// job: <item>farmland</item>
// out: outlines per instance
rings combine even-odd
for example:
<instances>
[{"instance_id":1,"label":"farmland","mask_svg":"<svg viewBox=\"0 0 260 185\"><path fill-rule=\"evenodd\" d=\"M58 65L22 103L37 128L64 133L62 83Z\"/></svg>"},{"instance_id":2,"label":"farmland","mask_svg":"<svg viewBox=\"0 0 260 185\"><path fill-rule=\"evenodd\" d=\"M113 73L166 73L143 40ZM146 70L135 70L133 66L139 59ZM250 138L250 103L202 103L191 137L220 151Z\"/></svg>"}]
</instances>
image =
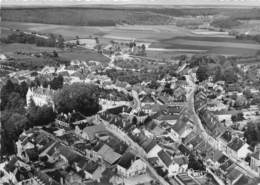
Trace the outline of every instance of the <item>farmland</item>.
<instances>
[{"instance_id":1,"label":"farmland","mask_svg":"<svg viewBox=\"0 0 260 185\"><path fill-rule=\"evenodd\" d=\"M67 40L75 39L76 35L82 38L88 38L89 36L98 37L102 44L106 45L112 40L135 40L149 43L148 54L152 56L152 52L156 52L160 56L166 54L168 59L171 55L202 52L203 53L246 56L255 55L260 49L260 45L252 41L236 39L228 34L228 31L235 30L243 33L248 31L253 34L259 33L259 15L259 9L231 9L209 8L205 9L201 8L196 9L182 8L135 8L119 7L115 8L95 7L85 7L61 8L53 7L51 8L26 8L22 9L16 8L2 10L2 21L0 24L0 28L10 28L28 31L34 31L42 33L46 33L61 34ZM200 29L199 25L206 26L216 19L228 17L241 22L240 25L221 32L216 27L216 30ZM189 28L191 22L196 24L194 28ZM8 31L3 31L4 36ZM197 16L203 16L199 19Z\"/></svg>"},{"instance_id":2,"label":"farmland","mask_svg":"<svg viewBox=\"0 0 260 185\"><path fill-rule=\"evenodd\" d=\"M17 9L2 9L2 20L5 21L28 22L42 23L49 24L69 25L86 26L114 26L117 24L145 24L149 25L158 24L167 24L171 19L166 15L161 15L156 13L145 11L139 11L120 9L93 8L33 8ZM63 18L66 17L66 19Z\"/></svg>"},{"instance_id":3,"label":"farmland","mask_svg":"<svg viewBox=\"0 0 260 185\"><path fill-rule=\"evenodd\" d=\"M260 50L260 45L253 41L245 41L237 40L233 38L213 37L189 37L183 38L175 38L164 40L162 40L159 42L152 43L151 48L160 48L173 49L194 50L202 50L202 52L206 50L209 53L228 55L255 55L258 50Z\"/></svg>"}]
</instances>

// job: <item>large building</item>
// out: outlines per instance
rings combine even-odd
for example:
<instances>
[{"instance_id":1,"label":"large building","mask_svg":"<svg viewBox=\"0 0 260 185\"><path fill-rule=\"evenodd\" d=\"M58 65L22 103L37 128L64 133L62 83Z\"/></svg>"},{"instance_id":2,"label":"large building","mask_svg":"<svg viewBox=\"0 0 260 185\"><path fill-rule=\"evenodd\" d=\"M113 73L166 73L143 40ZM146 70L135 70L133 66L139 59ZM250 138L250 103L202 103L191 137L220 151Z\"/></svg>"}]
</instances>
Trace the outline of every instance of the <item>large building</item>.
<instances>
[{"instance_id":1,"label":"large building","mask_svg":"<svg viewBox=\"0 0 260 185\"><path fill-rule=\"evenodd\" d=\"M40 106L41 107L45 105L49 106L54 107L54 103L53 99L56 92L55 90L50 89L50 87L46 88L43 88L42 86L40 87L35 87L29 88L26 96L26 100L27 106L26 108L29 108L32 100L33 100L36 106Z\"/></svg>"}]
</instances>

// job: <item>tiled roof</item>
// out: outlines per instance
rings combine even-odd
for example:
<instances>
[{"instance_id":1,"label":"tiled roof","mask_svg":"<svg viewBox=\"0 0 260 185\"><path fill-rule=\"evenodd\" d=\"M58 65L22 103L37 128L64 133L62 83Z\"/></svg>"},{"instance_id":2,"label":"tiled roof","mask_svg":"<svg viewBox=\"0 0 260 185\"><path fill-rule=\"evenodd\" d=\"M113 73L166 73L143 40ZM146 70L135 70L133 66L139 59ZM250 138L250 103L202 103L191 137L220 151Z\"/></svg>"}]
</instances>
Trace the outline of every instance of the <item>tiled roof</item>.
<instances>
[{"instance_id":1,"label":"tiled roof","mask_svg":"<svg viewBox=\"0 0 260 185\"><path fill-rule=\"evenodd\" d=\"M237 138L234 138L228 145L228 147L235 151L238 151L244 144L244 143L241 139Z\"/></svg>"},{"instance_id":2,"label":"tiled roof","mask_svg":"<svg viewBox=\"0 0 260 185\"><path fill-rule=\"evenodd\" d=\"M89 139L89 140L93 140L95 138L95 134L99 132L103 132L107 130L106 129L104 125L103 124L99 124L99 125L90 126L86 127L83 129L83 133L86 133L88 135Z\"/></svg>"},{"instance_id":3,"label":"tiled roof","mask_svg":"<svg viewBox=\"0 0 260 185\"><path fill-rule=\"evenodd\" d=\"M229 143L231 141L232 137L232 135L230 131L226 131L219 137L222 139L226 142Z\"/></svg>"},{"instance_id":4,"label":"tiled roof","mask_svg":"<svg viewBox=\"0 0 260 185\"><path fill-rule=\"evenodd\" d=\"M230 169L229 168L227 175L226 175L229 180L231 180L231 182L235 182L233 181L237 180L242 177L243 174L240 172L242 171L240 171L235 167Z\"/></svg>"},{"instance_id":5,"label":"tiled roof","mask_svg":"<svg viewBox=\"0 0 260 185\"><path fill-rule=\"evenodd\" d=\"M155 146L156 146L157 143L156 140L151 140L148 145L144 147L144 149L147 153Z\"/></svg>"},{"instance_id":6,"label":"tiled roof","mask_svg":"<svg viewBox=\"0 0 260 185\"><path fill-rule=\"evenodd\" d=\"M104 144L97 153L101 155L105 161L109 163L110 164L114 164L119 158L120 160L121 155L115 152L114 151L112 148L105 144Z\"/></svg>"},{"instance_id":7,"label":"tiled roof","mask_svg":"<svg viewBox=\"0 0 260 185\"><path fill-rule=\"evenodd\" d=\"M96 171L96 170L99 166L98 163L95 162L87 159L83 157L79 156L79 158L77 160L77 164L81 169L86 171L90 173L91 174Z\"/></svg>"},{"instance_id":8,"label":"tiled roof","mask_svg":"<svg viewBox=\"0 0 260 185\"><path fill-rule=\"evenodd\" d=\"M168 167L172 164L173 160L171 158L168 153L167 153L163 150L161 150L158 154L158 156L167 167Z\"/></svg>"}]
</instances>

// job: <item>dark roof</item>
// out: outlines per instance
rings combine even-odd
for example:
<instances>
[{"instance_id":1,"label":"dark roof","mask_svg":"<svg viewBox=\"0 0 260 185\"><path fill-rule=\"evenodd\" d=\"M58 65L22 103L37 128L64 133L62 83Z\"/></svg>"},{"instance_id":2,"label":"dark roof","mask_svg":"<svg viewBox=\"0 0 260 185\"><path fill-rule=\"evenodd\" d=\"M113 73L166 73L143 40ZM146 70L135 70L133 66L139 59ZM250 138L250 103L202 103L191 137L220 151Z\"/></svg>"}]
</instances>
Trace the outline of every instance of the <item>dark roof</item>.
<instances>
[{"instance_id":1,"label":"dark roof","mask_svg":"<svg viewBox=\"0 0 260 185\"><path fill-rule=\"evenodd\" d=\"M244 143L241 139L237 138L234 138L228 145L228 147L235 151L237 151L242 147Z\"/></svg>"},{"instance_id":2,"label":"dark roof","mask_svg":"<svg viewBox=\"0 0 260 185\"><path fill-rule=\"evenodd\" d=\"M230 131L226 131L219 137L222 139L227 142L227 143L231 141L232 137L232 135Z\"/></svg>"},{"instance_id":3,"label":"dark roof","mask_svg":"<svg viewBox=\"0 0 260 185\"><path fill-rule=\"evenodd\" d=\"M163 150L162 150L158 153L158 157L162 160L164 164L168 167L172 164L173 160L171 159L170 155Z\"/></svg>"},{"instance_id":4,"label":"dark roof","mask_svg":"<svg viewBox=\"0 0 260 185\"><path fill-rule=\"evenodd\" d=\"M95 162L87 159L85 157L79 156L78 159L76 159L77 164L80 169L81 167L81 169L86 171L92 174L94 172L95 172L99 165L97 165L99 164Z\"/></svg>"},{"instance_id":5,"label":"dark roof","mask_svg":"<svg viewBox=\"0 0 260 185\"><path fill-rule=\"evenodd\" d=\"M39 153L37 149L35 148L30 148L32 149L28 149L24 151L26 152L28 156L30 161L34 161L38 160L38 157Z\"/></svg>"},{"instance_id":6,"label":"dark roof","mask_svg":"<svg viewBox=\"0 0 260 185\"><path fill-rule=\"evenodd\" d=\"M144 147L145 152L147 152L148 153L155 145L156 147L157 141L156 140L152 140L146 147Z\"/></svg>"},{"instance_id":7,"label":"dark roof","mask_svg":"<svg viewBox=\"0 0 260 185\"><path fill-rule=\"evenodd\" d=\"M126 169L129 169L133 161L135 161L137 158L134 154L130 152L126 152L121 158L119 161L118 165L119 165Z\"/></svg>"},{"instance_id":8,"label":"dark roof","mask_svg":"<svg viewBox=\"0 0 260 185\"><path fill-rule=\"evenodd\" d=\"M18 157L14 157L4 166L6 167L4 167L7 172L11 172L9 171L13 172L15 169L16 168L15 165L18 159L16 158Z\"/></svg>"},{"instance_id":9,"label":"dark roof","mask_svg":"<svg viewBox=\"0 0 260 185\"><path fill-rule=\"evenodd\" d=\"M220 167L223 171L228 171L226 170L234 164L231 160L227 160L227 161L223 163Z\"/></svg>"},{"instance_id":10,"label":"dark roof","mask_svg":"<svg viewBox=\"0 0 260 185\"><path fill-rule=\"evenodd\" d=\"M191 154L190 150L189 150L182 144L178 146L178 148L181 152L182 153L185 155L190 155Z\"/></svg>"},{"instance_id":11,"label":"dark roof","mask_svg":"<svg viewBox=\"0 0 260 185\"><path fill-rule=\"evenodd\" d=\"M220 163L221 164L225 162L229 159L227 156L223 155L218 159L219 164Z\"/></svg>"}]
</instances>

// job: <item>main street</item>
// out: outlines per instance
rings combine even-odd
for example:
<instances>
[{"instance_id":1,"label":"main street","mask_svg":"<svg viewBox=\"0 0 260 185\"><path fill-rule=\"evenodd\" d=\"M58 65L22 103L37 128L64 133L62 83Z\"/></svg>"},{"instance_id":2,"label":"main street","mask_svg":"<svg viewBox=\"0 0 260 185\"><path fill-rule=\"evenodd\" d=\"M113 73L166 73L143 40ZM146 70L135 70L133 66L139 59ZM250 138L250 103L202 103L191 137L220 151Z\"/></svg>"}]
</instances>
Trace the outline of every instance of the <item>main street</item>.
<instances>
[{"instance_id":1,"label":"main street","mask_svg":"<svg viewBox=\"0 0 260 185\"><path fill-rule=\"evenodd\" d=\"M201 135L203 140L207 143L210 144L211 147L217 150L218 150L218 148L212 141L211 143L209 138L212 138L205 129L198 115L195 110L194 105L194 95L197 87L195 83L193 82L195 81L193 77L192 77L191 74L187 75L186 74L186 78L188 83L191 88L190 92L188 93L187 100L187 112L193 121L193 122L196 126L196 132ZM258 177L258 174L251 169L248 165L246 165L240 161L236 158L235 158L224 151L222 151L225 155L229 157L234 163L242 169L245 173L251 177Z\"/></svg>"}]
</instances>

